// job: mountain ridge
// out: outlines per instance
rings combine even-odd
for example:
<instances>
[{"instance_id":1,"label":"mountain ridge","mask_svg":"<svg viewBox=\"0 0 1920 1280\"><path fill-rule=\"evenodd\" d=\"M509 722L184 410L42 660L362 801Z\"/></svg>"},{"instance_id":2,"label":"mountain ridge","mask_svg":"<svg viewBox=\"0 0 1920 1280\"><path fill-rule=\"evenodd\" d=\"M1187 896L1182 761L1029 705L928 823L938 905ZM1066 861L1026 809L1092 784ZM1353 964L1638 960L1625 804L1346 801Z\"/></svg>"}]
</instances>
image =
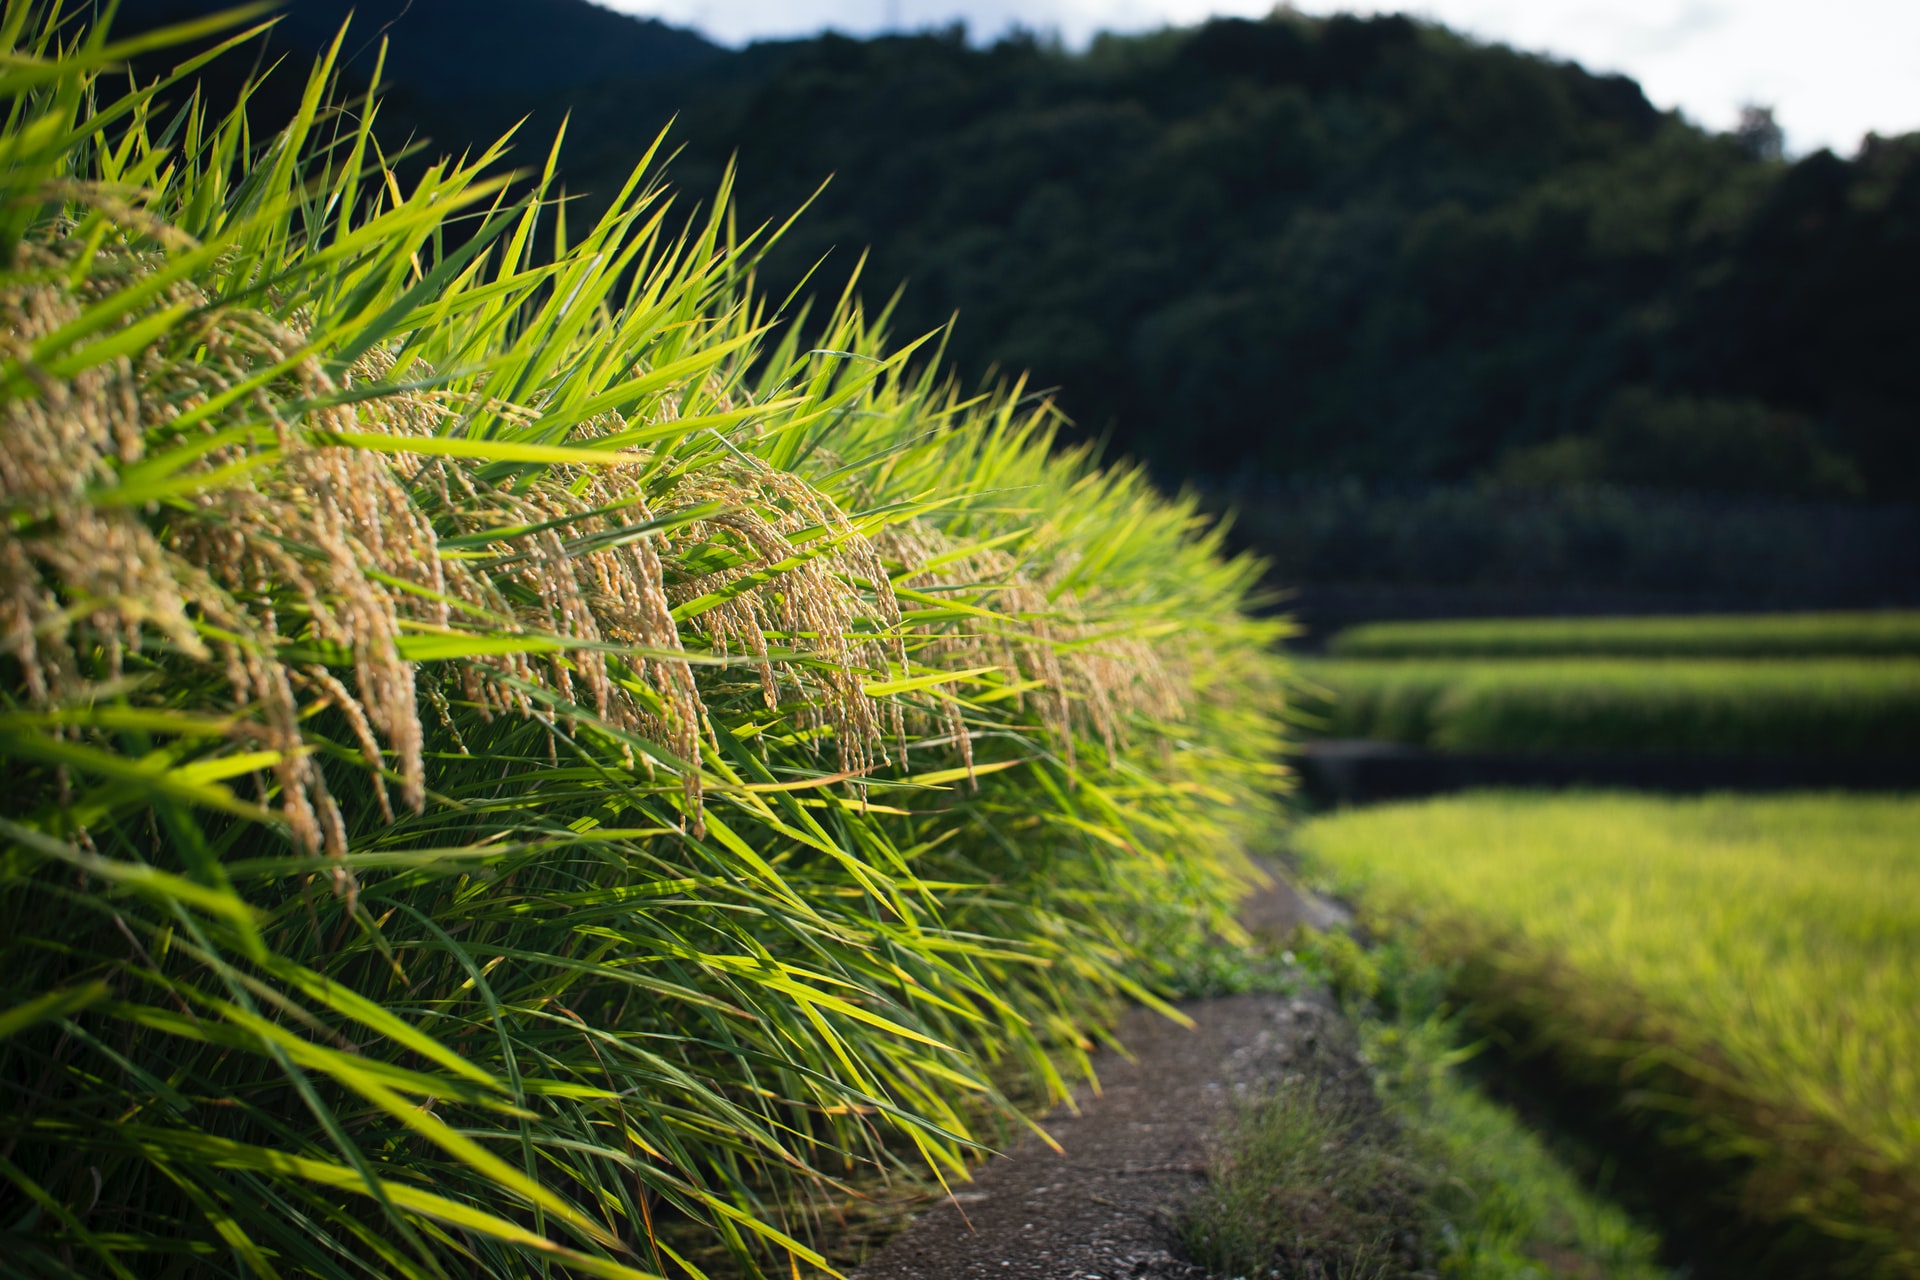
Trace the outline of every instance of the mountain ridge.
<instances>
[{"instance_id":1,"label":"mountain ridge","mask_svg":"<svg viewBox=\"0 0 1920 1280\"><path fill-rule=\"evenodd\" d=\"M533 97L625 77L674 74L726 57L729 51L693 31L651 18L622 13L582 0L295 0L279 7L275 41L293 51L312 56L327 48L344 24L349 28L345 62L363 77L371 75L375 48L382 37L390 41L387 77L413 97L457 100L499 94L504 78L497 69L500 58L512 54L517 69L507 96ZM231 0L121 0L118 24L127 29L146 29L232 7Z\"/></svg>"},{"instance_id":2,"label":"mountain ridge","mask_svg":"<svg viewBox=\"0 0 1920 1280\"><path fill-rule=\"evenodd\" d=\"M1920 373L1899 299L1920 294L1920 137L1868 140L1852 159L1819 152L1790 164L1654 108L1631 79L1476 41L1407 16L1227 19L1137 36L1103 36L1073 53L1021 32L980 47L955 29L859 40L833 34L726 49L693 34L571 0L380 0L360 13L389 25L395 125L459 151L530 115L528 151L569 117L561 175L588 215L673 118L671 179L696 201L737 161L742 225L782 221L834 177L762 266L772 293L808 278L826 292L868 251L864 288L884 297L903 281L895 327L914 336L959 317L947 350L967 380L1028 370L1082 427L1147 461L1165 482L1258 488L1276 477L1400 484L1612 485L1849 502L1920 499ZM298 0L285 33L315 45L346 0ZM218 0L133 0L133 11L215 9Z\"/></svg>"}]
</instances>

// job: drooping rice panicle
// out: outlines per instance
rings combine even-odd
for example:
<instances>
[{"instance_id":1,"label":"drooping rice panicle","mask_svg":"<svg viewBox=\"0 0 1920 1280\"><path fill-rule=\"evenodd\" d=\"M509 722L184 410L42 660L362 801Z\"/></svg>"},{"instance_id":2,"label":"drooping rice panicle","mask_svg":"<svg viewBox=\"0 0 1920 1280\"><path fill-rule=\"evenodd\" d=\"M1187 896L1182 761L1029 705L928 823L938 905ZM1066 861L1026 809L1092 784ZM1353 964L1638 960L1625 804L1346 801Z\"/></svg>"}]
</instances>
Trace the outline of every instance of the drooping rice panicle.
<instances>
[{"instance_id":1,"label":"drooping rice panicle","mask_svg":"<svg viewBox=\"0 0 1920 1280\"><path fill-rule=\"evenodd\" d=\"M1259 566L1227 556L1192 504L1054 441L1055 419L1016 390L962 397L916 345L894 350L852 294L808 325L768 322L750 287L763 238L735 236L724 188L704 215L683 214L644 165L598 225L565 236L550 181L497 177L501 148L400 179L379 149L376 101L339 103L324 59L289 127L267 138L194 92L195 59L156 83L120 89L132 47L54 5L6 0L0 220L0 433L0 742L10 787L0 811L0 1199L9 1263L29 1274L409 1276L654 1274L722 1247L746 1268L815 1266L811 1215L865 1180L916 1167L959 1178L1012 1080L1057 1098L1117 999L1148 998L1168 959L1216 927L1247 873L1240 849L1274 817L1284 624L1247 615Z\"/></svg>"}]
</instances>

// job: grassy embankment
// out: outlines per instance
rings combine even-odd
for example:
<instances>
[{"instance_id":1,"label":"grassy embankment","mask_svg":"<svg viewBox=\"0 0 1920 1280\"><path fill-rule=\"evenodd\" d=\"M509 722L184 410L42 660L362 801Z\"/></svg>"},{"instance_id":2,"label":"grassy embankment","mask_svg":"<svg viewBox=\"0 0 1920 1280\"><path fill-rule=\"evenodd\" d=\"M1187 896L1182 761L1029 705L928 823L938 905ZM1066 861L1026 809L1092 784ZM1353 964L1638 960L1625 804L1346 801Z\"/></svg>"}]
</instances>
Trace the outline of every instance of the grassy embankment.
<instances>
[{"instance_id":1,"label":"grassy embankment","mask_svg":"<svg viewBox=\"0 0 1920 1280\"><path fill-rule=\"evenodd\" d=\"M1812 796L1675 801L1612 795L1559 797L1496 793L1333 814L1306 825L1296 843L1311 867L1356 894L1374 925L1410 938L1436 960L1462 965L1457 980L1483 1015L1525 1025L1573 1076L1609 1086L1643 1122L1739 1174L1741 1209L1757 1217L1819 1231L1881 1275L1909 1275L1920 1262L1920 979L1914 939L1920 936L1920 799Z\"/></svg>"},{"instance_id":2,"label":"grassy embankment","mask_svg":"<svg viewBox=\"0 0 1920 1280\"><path fill-rule=\"evenodd\" d=\"M1215 1138L1207 1188L1187 1209L1181 1228L1193 1256L1221 1276L1324 1274L1363 1280L1438 1273L1454 1280L1532 1280L1544 1274L1646 1280L1661 1276L1657 1237L1586 1187L1523 1120L1461 1077L1458 1066L1475 1051L1461 1046L1468 1032L1445 1004L1445 972L1396 945L1368 951L1338 932L1294 939L1302 954L1281 953L1336 991L1356 1034L1350 1045L1337 1035L1312 1039L1271 1092L1241 1100Z\"/></svg>"},{"instance_id":3,"label":"grassy embankment","mask_svg":"<svg viewBox=\"0 0 1920 1280\"><path fill-rule=\"evenodd\" d=\"M1920 612L1876 612L1592 618L1488 619L1371 623L1344 630L1331 639L1328 652L1343 658L1592 657L1798 658L1860 656L1920 656Z\"/></svg>"},{"instance_id":4,"label":"grassy embankment","mask_svg":"<svg viewBox=\"0 0 1920 1280\"><path fill-rule=\"evenodd\" d=\"M1114 1001L1150 987L1225 914L1243 877L1242 839L1271 822L1282 625L1243 612L1259 566L1225 558L1192 507L1052 442L1052 417L1011 390L967 400L845 297L806 326L776 320L750 290L760 237L735 233L726 193L685 223L641 166L601 220L583 226L543 184L523 199L489 176L495 151L396 180L372 136L377 102L331 105L323 64L289 130L269 139L202 110L179 75L130 92L109 68L135 51L7 0L0 72L0 308L6 315L0 467L0 755L0 1199L8 1266L36 1276L635 1276L670 1269L676 1241L788 1273L817 1264L809 1224L865 1178L930 1169L957 1178L1010 1080L1058 1097Z\"/></svg>"},{"instance_id":5,"label":"grassy embankment","mask_svg":"<svg viewBox=\"0 0 1920 1280\"><path fill-rule=\"evenodd\" d=\"M1375 738L1443 749L1495 751L1655 751L1712 753L1850 754L1920 752L1920 659L1697 660L1517 657L1500 659L1330 659L1301 664L1306 679L1332 696L1312 694L1301 701L1317 732L1335 738Z\"/></svg>"}]
</instances>

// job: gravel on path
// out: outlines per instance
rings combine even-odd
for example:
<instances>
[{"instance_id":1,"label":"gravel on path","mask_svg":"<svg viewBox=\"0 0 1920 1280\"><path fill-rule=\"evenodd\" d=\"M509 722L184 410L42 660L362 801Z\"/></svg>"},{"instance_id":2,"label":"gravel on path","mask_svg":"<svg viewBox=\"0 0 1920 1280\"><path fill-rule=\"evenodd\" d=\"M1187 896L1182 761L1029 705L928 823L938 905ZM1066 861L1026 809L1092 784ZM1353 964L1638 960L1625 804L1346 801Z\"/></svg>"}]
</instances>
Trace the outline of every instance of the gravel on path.
<instances>
[{"instance_id":1,"label":"gravel on path","mask_svg":"<svg viewBox=\"0 0 1920 1280\"><path fill-rule=\"evenodd\" d=\"M1129 1011L1117 1031L1131 1058L1103 1050L1094 1060L1102 1089L1079 1091L1075 1109L1061 1108L1042 1122L1063 1150L1058 1154L1032 1135L981 1168L971 1183L955 1185L953 1197L932 1205L853 1274L856 1280L1203 1280L1205 1272L1180 1260L1175 1219L1181 1202L1204 1184L1207 1134L1236 1089L1275 1079L1324 1040L1345 1030L1328 999L1315 996L1241 995L1184 1004L1191 1029L1142 1008ZM1242 918L1256 931L1282 933L1327 909L1281 886L1249 899Z\"/></svg>"}]
</instances>

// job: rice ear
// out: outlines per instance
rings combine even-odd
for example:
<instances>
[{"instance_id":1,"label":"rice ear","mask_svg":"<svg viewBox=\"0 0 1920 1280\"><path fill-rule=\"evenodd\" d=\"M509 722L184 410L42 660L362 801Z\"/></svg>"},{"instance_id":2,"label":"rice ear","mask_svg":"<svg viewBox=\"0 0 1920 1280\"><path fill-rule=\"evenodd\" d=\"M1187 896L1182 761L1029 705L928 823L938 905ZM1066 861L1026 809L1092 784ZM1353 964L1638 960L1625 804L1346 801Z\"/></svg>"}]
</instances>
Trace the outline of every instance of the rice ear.
<instances>
[{"instance_id":1,"label":"rice ear","mask_svg":"<svg viewBox=\"0 0 1920 1280\"><path fill-rule=\"evenodd\" d=\"M144 88L93 113L91 63L32 26L32 0L0 0L35 75L59 62L60 84L20 95L0 134L75 138L53 178L119 179L121 206L15 166L1 173L0 233L25 237L0 276L0 678L10 787L0 821L7 1007L40 1019L6 1036L0 1073L28 1104L0 1112L5 1177L66 1209L20 1220L11 1239L40 1273L218 1257L287 1275L636 1274L648 1240L730 1253L741 1272L818 1261L803 1238L861 1180L965 1171L983 1112L1013 1113L995 1082L1026 1079L1036 1100L1063 1098L1117 1001L1153 991L1210 926L1227 930L1244 841L1272 821L1279 698L1272 626L1239 613L1258 566L1220 560L1184 506L1057 444L1014 387L974 399L914 372L849 295L812 327L769 334L725 200L679 229L642 170L606 217L541 259L533 248L553 193L507 201L480 156L401 179L385 169L365 111L331 112L323 61L292 128L257 149L243 112L159 122ZM450 216L478 213L461 246L439 253Z\"/></svg>"}]
</instances>

